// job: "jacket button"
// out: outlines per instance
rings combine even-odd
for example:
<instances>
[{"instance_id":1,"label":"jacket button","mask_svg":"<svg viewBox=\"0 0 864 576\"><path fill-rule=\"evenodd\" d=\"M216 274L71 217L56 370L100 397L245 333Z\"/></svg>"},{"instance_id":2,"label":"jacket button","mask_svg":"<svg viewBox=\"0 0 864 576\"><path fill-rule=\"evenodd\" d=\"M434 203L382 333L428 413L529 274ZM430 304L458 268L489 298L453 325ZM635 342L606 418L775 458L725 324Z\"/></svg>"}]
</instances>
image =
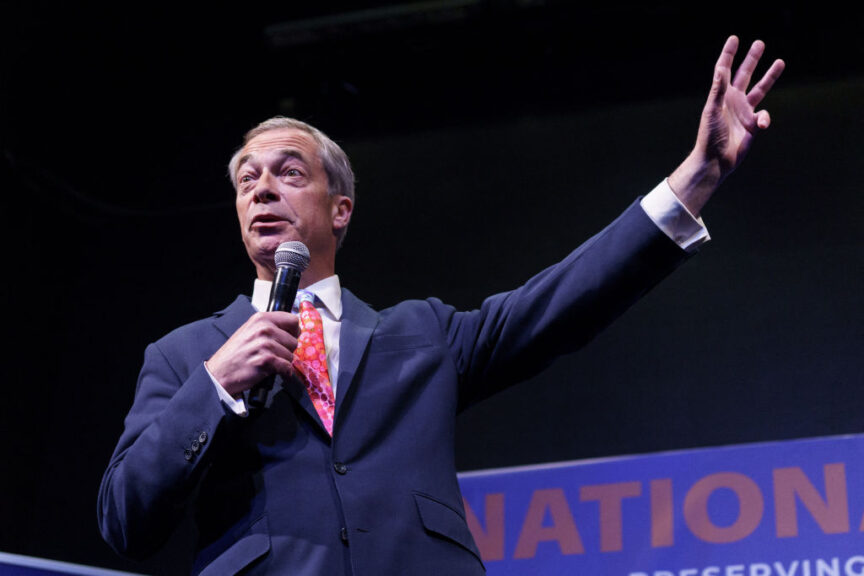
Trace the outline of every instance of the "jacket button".
<instances>
[{"instance_id":1,"label":"jacket button","mask_svg":"<svg viewBox=\"0 0 864 576\"><path fill-rule=\"evenodd\" d=\"M187 449L185 450L184 451L184 459L188 462L190 462L193 458L193 453L191 450Z\"/></svg>"},{"instance_id":2,"label":"jacket button","mask_svg":"<svg viewBox=\"0 0 864 576\"><path fill-rule=\"evenodd\" d=\"M208 439L208 435L206 431L202 431L199 435L198 440L199 443L203 445Z\"/></svg>"},{"instance_id":3,"label":"jacket button","mask_svg":"<svg viewBox=\"0 0 864 576\"><path fill-rule=\"evenodd\" d=\"M347 465L341 462L337 462L334 464L334 468L337 473L341 475L345 475L347 473L348 469Z\"/></svg>"},{"instance_id":4,"label":"jacket button","mask_svg":"<svg viewBox=\"0 0 864 576\"><path fill-rule=\"evenodd\" d=\"M197 453L200 449L200 444L198 440L193 440L191 444L191 449L192 451Z\"/></svg>"},{"instance_id":5,"label":"jacket button","mask_svg":"<svg viewBox=\"0 0 864 576\"><path fill-rule=\"evenodd\" d=\"M340 537L344 544L348 546L348 533L346 528L342 527L340 531Z\"/></svg>"}]
</instances>

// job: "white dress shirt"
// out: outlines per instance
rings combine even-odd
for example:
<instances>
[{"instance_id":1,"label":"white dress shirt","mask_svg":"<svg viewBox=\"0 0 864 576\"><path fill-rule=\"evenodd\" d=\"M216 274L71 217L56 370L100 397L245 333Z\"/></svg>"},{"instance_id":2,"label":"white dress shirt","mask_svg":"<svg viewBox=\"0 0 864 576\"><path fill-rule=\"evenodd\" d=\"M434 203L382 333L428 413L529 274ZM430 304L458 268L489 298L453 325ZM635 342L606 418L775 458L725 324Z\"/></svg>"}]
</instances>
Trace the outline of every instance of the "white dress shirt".
<instances>
[{"instance_id":1,"label":"white dress shirt","mask_svg":"<svg viewBox=\"0 0 864 576\"><path fill-rule=\"evenodd\" d=\"M695 218L677 198L665 179L641 200L641 206L649 217L664 233L684 250L691 252L709 240L710 236L701 218ZM342 313L341 288L338 276L334 275L308 286L305 290L316 295L315 305L321 314L328 368L334 395L337 393L337 382L339 363L339 345ZM272 282L256 279L253 286L252 305L258 311L267 310ZM244 398L234 399L210 374L221 400L235 413L242 416L247 414L246 404Z\"/></svg>"}]
</instances>

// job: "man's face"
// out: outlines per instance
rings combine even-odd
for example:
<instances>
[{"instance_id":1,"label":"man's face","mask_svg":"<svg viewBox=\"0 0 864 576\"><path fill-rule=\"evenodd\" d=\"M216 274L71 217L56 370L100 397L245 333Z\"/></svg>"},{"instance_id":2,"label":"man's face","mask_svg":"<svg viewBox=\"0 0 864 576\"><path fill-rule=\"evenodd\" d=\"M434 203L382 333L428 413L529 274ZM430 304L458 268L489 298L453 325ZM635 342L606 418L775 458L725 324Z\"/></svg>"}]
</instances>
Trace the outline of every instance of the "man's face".
<instances>
[{"instance_id":1,"label":"man's face","mask_svg":"<svg viewBox=\"0 0 864 576\"><path fill-rule=\"evenodd\" d=\"M317 144L311 135L301 130L288 128L268 131L253 138L243 147L236 177L236 206L243 240L249 255L255 265L259 278L272 279L275 267L273 259L276 248L284 241L302 241L310 251L312 262L332 261L337 247L336 229L340 227L345 216L339 205L346 197L329 195L327 176L319 157Z\"/></svg>"}]
</instances>

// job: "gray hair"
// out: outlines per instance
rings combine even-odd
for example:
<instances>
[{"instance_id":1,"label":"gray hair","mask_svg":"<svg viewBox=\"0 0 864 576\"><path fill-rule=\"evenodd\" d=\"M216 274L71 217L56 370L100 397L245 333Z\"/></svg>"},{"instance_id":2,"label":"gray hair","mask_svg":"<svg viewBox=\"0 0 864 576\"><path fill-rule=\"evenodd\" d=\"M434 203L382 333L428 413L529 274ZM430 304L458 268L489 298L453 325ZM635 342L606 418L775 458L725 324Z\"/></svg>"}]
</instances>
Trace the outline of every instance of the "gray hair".
<instances>
[{"instance_id":1,"label":"gray hair","mask_svg":"<svg viewBox=\"0 0 864 576\"><path fill-rule=\"evenodd\" d=\"M315 141L318 146L318 154L326 174L328 182L328 192L331 196L336 195L342 195L348 197L353 203L355 199L355 178L348 157L339 145L318 129L302 121L282 116L276 116L262 122L247 132L244 136L242 144L233 155L228 166L229 177L236 192L237 186L236 177L239 167L242 150L251 139L267 131L283 129L295 129L308 133ZM339 234L338 245L342 244L347 228L342 228Z\"/></svg>"}]
</instances>

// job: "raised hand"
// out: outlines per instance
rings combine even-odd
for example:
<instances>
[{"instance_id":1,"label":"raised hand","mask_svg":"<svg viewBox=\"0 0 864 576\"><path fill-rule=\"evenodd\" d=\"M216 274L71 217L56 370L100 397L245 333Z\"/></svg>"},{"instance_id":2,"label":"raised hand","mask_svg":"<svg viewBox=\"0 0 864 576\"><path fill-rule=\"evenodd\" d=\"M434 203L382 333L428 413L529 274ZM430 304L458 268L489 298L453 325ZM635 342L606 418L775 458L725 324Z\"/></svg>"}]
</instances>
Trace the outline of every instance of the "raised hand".
<instances>
[{"instance_id":1,"label":"raised hand","mask_svg":"<svg viewBox=\"0 0 864 576\"><path fill-rule=\"evenodd\" d=\"M731 36L727 40L715 66L713 80L707 101L703 109L695 147L686 160L669 178L670 187L693 214L697 215L719 185L741 162L749 150L756 132L769 128L771 115L765 110L755 111L786 67L783 60L775 60L760 80L748 91L754 72L765 50L764 42L758 40L753 43L732 80L732 65L739 43L737 36Z\"/></svg>"}]
</instances>

